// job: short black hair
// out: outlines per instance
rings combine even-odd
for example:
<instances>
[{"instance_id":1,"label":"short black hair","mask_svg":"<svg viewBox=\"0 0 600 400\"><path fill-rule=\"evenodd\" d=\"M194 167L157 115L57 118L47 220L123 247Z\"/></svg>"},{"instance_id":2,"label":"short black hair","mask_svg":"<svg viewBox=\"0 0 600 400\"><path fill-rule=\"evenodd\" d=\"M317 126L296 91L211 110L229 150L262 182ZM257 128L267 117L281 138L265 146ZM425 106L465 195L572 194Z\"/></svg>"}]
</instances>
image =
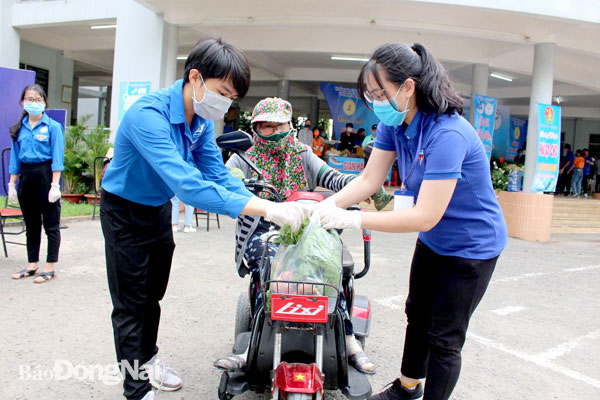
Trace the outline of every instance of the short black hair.
<instances>
[{"instance_id":1,"label":"short black hair","mask_svg":"<svg viewBox=\"0 0 600 400\"><path fill-rule=\"evenodd\" d=\"M189 82L189 72L193 69L199 70L204 80L213 78L231 80L239 98L243 98L247 93L251 78L251 73L248 60L244 53L237 47L231 43L223 40L220 38L199 41L191 51L185 63L184 74L183 78L185 83Z\"/></svg>"},{"instance_id":2,"label":"short black hair","mask_svg":"<svg viewBox=\"0 0 600 400\"><path fill-rule=\"evenodd\" d=\"M359 128L357 132L357 133L361 134L359 133L364 132L367 131L363 128Z\"/></svg>"},{"instance_id":3,"label":"short black hair","mask_svg":"<svg viewBox=\"0 0 600 400\"><path fill-rule=\"evenodd\" d=\"M374 129L377 129L378 125L377 124L373 124L371 127L372 131Z\"/></svg>"},{"instance_id":4,"label":"short black hair","mask_svg":"<svg viewBox=\"0 0 600 400\"><path fill-rule=\"evenodd\" d=\"M353 123L350 122L346 124L346 127L352 127L353 128L354 127Z\"/></svg>"},{"instance_id":5,"label":"short black hair","mask_svg":"<svg viewBox=\"0 0 600 400\"><path fill-rule=\"evenodd\" d=\"M572 148L570 144L566 144L563 146L567 149L571 150Z\"/></svg>"}]
</instances>

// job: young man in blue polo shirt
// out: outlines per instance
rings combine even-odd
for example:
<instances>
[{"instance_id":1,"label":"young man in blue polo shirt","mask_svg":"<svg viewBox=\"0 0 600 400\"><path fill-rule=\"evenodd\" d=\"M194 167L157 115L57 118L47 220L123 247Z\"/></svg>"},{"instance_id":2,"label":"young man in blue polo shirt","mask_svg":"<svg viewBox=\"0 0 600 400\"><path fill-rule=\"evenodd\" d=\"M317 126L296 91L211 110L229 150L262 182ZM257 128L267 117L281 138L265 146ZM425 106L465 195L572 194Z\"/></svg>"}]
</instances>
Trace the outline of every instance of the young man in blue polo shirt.
<instances>
[{"instance_id":1,"label":"young man in blue polo shirt","mask_svg":"<svg viewBox=\"0 0 600 400\"><path fill-rule=\"evenodd\" d=\"M273 203L253 196L238 179L228 173L214 139L214 120L222 119L234 99L243 97L247 92L250 80L250 68L245 55L236 47L219 39L210 39L197 44L186 60L184 78L169 88L156 91L138 100L125 114L115 137L114 155L102 181L101 221L105 242L108 281L113 305L112 319L117 357L124 375L124 396L130 400L154 400L151 384L164 391L177 390L182 386L182 380L163 365L157 357L156 343L160 316L159 302L166 291L174 247L171 223L171 198L175 195L186 204L212 212L236 218L241 214L261 216L278 225L289 224L297 231L305 215L304 209L297 203Z\"/></svg>"}]
</instances>

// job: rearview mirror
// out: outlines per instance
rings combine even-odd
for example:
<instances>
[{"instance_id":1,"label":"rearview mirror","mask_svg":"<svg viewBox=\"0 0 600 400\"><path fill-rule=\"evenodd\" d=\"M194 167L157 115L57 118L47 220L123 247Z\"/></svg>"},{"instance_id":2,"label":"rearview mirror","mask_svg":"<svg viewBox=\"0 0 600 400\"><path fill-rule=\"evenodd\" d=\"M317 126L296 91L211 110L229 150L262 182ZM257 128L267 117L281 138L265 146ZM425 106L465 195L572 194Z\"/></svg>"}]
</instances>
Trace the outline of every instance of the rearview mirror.
<instances>
[{"instance_id":1,"label":"rearview mirror","mask_svg":"<svg viewBox=\"0 0 600 400\"><path fill-rule=\"evenodd\" d=\"M248 133L241 130L237 130L232 132L226 133L216 138L216 142L218 146L225 150L231 151L235 152L240 151L244 152L253 145L253 140L252 136Z\"/></svg>"}]
</instances>

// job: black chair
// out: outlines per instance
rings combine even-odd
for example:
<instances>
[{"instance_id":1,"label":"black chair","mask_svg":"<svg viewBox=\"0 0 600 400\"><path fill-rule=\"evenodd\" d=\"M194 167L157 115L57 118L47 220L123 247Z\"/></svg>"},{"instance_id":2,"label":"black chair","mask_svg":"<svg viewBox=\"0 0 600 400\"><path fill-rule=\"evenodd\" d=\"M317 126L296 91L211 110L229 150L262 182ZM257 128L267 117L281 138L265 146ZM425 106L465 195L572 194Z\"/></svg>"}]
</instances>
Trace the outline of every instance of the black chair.
<instances>
[{"instance_id":1,"label":"black chair","mask_svg":"<svg viewBox=\"0 0 600 400\"><path fill-rule=\"evenodd\" d=\"M2 241L5 257L8 257L6 243L21 245L26 245L26 243L19 242L7 241L5 235L18 235L24 233L26 230L22 211L18 208L8 203L7 170L7 159L8 161L7 153L9 153L12 148L8 147L3 149L1 153L2 171L2 184L6 195L4 208L0 208L0 234ZM6 231L7 223L12 221L20 221L20 227L18 231Z\"/></svg>"},{"instance_id":2,"label":"black chair","mask_svg":"<svg viewBox=\"0 0 600 400\"><path fill-rule=\"evenodd\" d=\"M93 168L94 172L94 183L93 181L94 188L95 200L94 198L92 220L96 219L95 218L95 214L97 205L99 205L99 199L102 190L101 186L101 182L103 175L105 166L110 162L110 158L103 156L99 156L94 159L94 164Z\"/></svg>"},{"instance_id":3,"label":"black chair","mask_svg":"<svg viewBox=\"0 0 600 400\"><path fill-rule=\"evenodd\" d=\"M210 220L215 220L217 221L218 229L220 229L220 227L219 214L213 214L216 215L216 218L210 218L210 213L206 211L195 208L194 213L196 221L196 225L198 228L199 224L199 216L203 216L206 215L206 222L207 232L209 232L209 228Z\"/></svg>"}]
</instances>

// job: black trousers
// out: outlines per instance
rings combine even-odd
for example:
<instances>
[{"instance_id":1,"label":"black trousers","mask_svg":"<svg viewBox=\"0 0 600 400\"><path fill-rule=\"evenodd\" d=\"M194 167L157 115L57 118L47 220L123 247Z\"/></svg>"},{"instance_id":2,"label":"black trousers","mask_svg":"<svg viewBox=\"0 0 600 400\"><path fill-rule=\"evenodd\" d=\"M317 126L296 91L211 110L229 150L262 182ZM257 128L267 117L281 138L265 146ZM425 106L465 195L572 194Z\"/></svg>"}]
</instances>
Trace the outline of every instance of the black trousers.
<instances>
[{"instance_id":1,"label":"black trousers","mask_svg":"<svg viewBox=\"0 0 600 400\"><path fill-rule=\"evenodd\" d=\"M461 351L464 344L468 325L471 316L484 294L493 273L498 257L487 260L480 260L438 255L418 239L411 266L409 292L406 303L407 325L403 357L401 370L403 375L414 379L426 378L425 389L423 400L445 400L449 398L457 382L461 366Z\"/></svg>"},{"instance_id":2,"label":"black trousers","mask_svg":"<svg viewBox=\"0 0 600 400\"><path fill-rule=\"evenodd\" d=\"M140 374L143 370L142 365L151 359L158 351L156 344L161 311L159 303L166 291L175 246L171 226L171 202L167 201L164 205L156 207L141 205L104 191L102 195L100 210L101 225L104 236L108 283L113 306L112 319L117 360L124 374L124 396L130 400L140 400L151 388L145 374ZM132 375L132 371L140 372Z\"/></svg>"},{"instance_id":3,"label":"black trousers","mask_svg":"<svg viewBox=\"0 0 600 400\"><path fill-rule=\"evenodd\" d=\"M60 222L61 205L60 201L53 203L48 202L48 194L50 190L52 179L51 161L32 164L22 163L17 193L26 228L26 244L29 263L38 262L41 238L42 223L48 240L46 263L54 263L58 261L60 242L60 232L59 228Z\"/></svg>"}]
</instances>

